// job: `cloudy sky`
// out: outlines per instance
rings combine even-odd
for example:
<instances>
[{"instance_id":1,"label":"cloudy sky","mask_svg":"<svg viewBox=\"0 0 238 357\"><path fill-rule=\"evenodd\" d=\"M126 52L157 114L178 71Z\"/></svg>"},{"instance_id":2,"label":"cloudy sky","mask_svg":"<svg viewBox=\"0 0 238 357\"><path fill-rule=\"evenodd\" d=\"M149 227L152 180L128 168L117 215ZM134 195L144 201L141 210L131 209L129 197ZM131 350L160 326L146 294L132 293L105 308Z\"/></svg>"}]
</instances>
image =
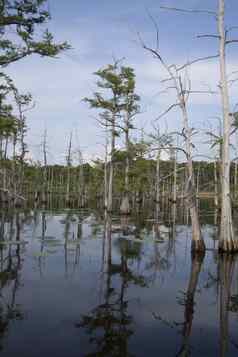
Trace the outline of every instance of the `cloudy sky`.
<instances>
[{"instance_id":1,"label":"cloudy sky","mask_svg":"<svg viewBox=\"0 0 238 357\"><path fill-rule=\"evenodd\" d=\"M68 40L73 49L55 59L49 59L33 56L8 66L7 71L14 79L19 89L33 94L36 106L28 115L27 119L29 130L27 140L34 159L41 159L40 146L44 129L48 130L49 156L51 162L63 162L70 133L73 131L75 149L80 146L86 159L97 157L103 150L103 134L95 119L96 113L89 109L82 99L86 96L91 96L96 87L93 72L111 62L113 58L125 58L125 64L135 68L137 79L137 91L141 98L142 113L137 117L136 126L150 131L153 120L171 104L175 101L173 91L161 95L163 88L161 81L165 75L157 61L142 49L138 41L138 32L149 46L155 46L156 34L148 13L152 14L159 26L160 50L168 63L182 64L188 60L203 56L213 55L217 53L217 39L196 39L197 34L216 34L216 20L209 15L187 14L162 10L159 5L164 5L187 8L216 10L218 0L123 0L119 1L107 0L48 0L52 19L48 27L58 41ZM203 130L217 127L217 120L213 118L220 115L219 95L195 94L191 97L189 108L191 124ZM193 90L207 90L208 86L216 91L218 83L218 61L210 61L197 63L189 71ZM238 0L226 0L226 27L237 26ZM181 127L179 112L175 110L167 116L167 122L160 120L160 128L167 127L172 130ZM238 44L228 49L228 73L238 70ZM230 88L232 110L237 102L237 81ZM201 145L201 135L195 139L197 146L197 154L206 152L206 148ZM234 29L231 34L232 38L238 38L238 30ZM235 79L238 75L233 74L230 78Z\"/></svg>"}]
</instances>

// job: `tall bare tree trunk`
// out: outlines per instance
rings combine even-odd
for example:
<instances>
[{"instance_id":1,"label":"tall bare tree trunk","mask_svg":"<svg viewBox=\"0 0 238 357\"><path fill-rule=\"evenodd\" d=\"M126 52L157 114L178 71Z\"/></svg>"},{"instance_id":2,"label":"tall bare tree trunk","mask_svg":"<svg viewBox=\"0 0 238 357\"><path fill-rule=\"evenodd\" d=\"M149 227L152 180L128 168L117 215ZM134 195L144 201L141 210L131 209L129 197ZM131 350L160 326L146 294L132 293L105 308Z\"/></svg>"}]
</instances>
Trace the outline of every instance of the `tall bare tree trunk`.
<instances>
[{"instance_id":1,"label":"tall bare tree trunk","mask_svg":"<svg viewBox=\"0 0 238 357\"><path fill-rule=\"evenodd\" d=\"M44 131L43 146L43 161L44 165L43 170L43 185L42 200L43 204L46 204L47 200L47 130Z\"/></svg>"},{"instance_id":2,"label":"tall bare tree trunk","mask_svg":"<svg viewBox=\"0 0 238 357\"><path fill-rule=\"evenodd\" d=\"M107 121L106 123L106 136L105 151L104 168L104 209L107 210L108 208L108 149L109 143L108 134L108 130Z\"/></svg>"},{"instance_id":3,"label":"tall bare tree trunk","mask_svg":"<svg viewBox=\"0 0 238 357\"><path fill-rule=\"evenodd\" d=\"M71 160L72 142L72 131L70 134L70 138L69 142L67 158L67 178L66 195L66 204L68 205L70 202L70 190L71 172Z\"/></svg>"},{"instance_id":4,"label":"tall bare tree trunk","mask_svg":"<svg viewBox=\"0 0 238 357\"><path fill-rule=\"evenodd\" d=\"M130 154L129 133L129 117L128 113L126 113L125 118L125 130L124 128L125 133L125 137L126 155L125 174L125 179L124 194L121 205L120 210L121 214L125 214L126 215L130 213L129 191L129 174L130 162L129 158Z\"/></svg>"},{"instance_id":5,"label":"tall bare tree trunk","mask_svg":"<svg viewBox=\"0 0 238 357\"><path fill-rule=\"evenodd\" d=\"M238 175L238 169L237 162L235 162L234 165L235 165L234 172L234 197L236 200L237 196L237 185L238 179L237 181Z\"/></svg>"},{"instance_id":6,"label":"tall bare tree trunk","mask_svg":"<svg viewBox=\"0 0 238 357\"><path fill-rule=\"evenodd\" d=\"M79 170L79 174L77 178L78 182L78 196L79 194L78 201L78 205L80 208L84 208L85 206L85 189L84 170L84 163L82 151L81 151L79 147L78 152L78 156Z\"/></svg>"},{"instance_id":7,"label":"tall bare tree trunk","mask_svg":"<svg viewBox=\"0 0 238 357\"><path fill-rule=\"evenodd\" d=\"M113 191L113 179L114 169L114 165L113 160L114 162L115 144L115 114L112 119L111 136L111 151L109 167L109 174L108 193L108 212L110 212L112 211Z\"/></svg>"},{"instance_id":8,"label":"tall bare tree trunk","mask_svg":"<svg viewBox=\"0 0 238 357\"><path fill-rule=\"evenodd\" d=\"M175 205L177 201L177 154L175 149L174 151L173 157L174 161L174 165L173 182L173 204Z\"/></svg>"},{"instance_id":9,"label":"tall bare tree trunk","mask_svg":"<svg viewBox=\"0 0 238 357\"><path fill-rule=\"evenodd\" d=\"M195 252L201 251L201 252L205 251L205 245L201 233L199 218L197 206L196 201L196 195L194 175L193 165L192 158L192 153L191 146L192 148L191 133L191 129L189 126L187 111L186 105L183 97L180 93L178 95L183 116L183 123L185 131L185 141L187 157L187 189L186 191L187 201L189 205L190 214L192 227L192 251Z\"/></svg>"},{"instance_id":10,"label":"tall bare tree trunk","mask_svg":"<svg viewBox=\"0 0 238 357\"><path fill-rule=\"evenodd\" d=\"M196 193L194 175L192 157L192 130L189 125L188 115L187 110L187 101L189 97L190 91L189 89L186 89L181 78L180 72L176 65L168 65L162 57L159 51L146 46L142 41L143 48L152 53L160 62L169 75L169 80L173 81L173 88L175 89L177 98L177 103L168 109L169 110L175 106L179 106L182 114L183 132L185 138L186 154L187 163L186 161L187 173L187 187L186 198L190 213L192 228L192 244L191 248L193 252L205 252L205 245L201 233L198 211L196 201Z\"/></svg>"},{"instance_id":11,"label":"tall bare tree trunk","mask_svg":"<svg viewBox=\"0 0 238 357\"><path fill-rule=\"evenodd\" d=\"M161 154L160 149L157 154L156 165L156 220L160 219L159 218L160 212L160 158Z\"/></svg>"},{"instance_id":12,"label":"tall bare tree trunk","mask_svg":"<svg viewBox=\"0 0 238 357\"><path fill-rule=\"evenodd\" d=\"M235 164L234 180L234 197L236 201L237 199L237 193L238 177L238 164L236 160L234 164ZM238 134L236 131L236 156L238 156Z\"/></svg>"},{"instance_id":13,"label":"tall bare tree trunk","mask_svg":"<svg viewBox=\"0 0 238 357\"><path fill-rule=\"evenodd\" d=\"M222 157L222 179L221 177L222 184L221 207L221 219L220 228L219 251L232 252L237 249L237 245L234 239L231 205L230 186L230 154L229 150L230 142L230 134L231 124L229 110L229 102L228 87L226 71L226 66L225 49L226 43L224 23L224 0L218 0L218 14L217 19L218 23L219 43L220 74L220 83L221 97L223 116L223 134Z\"/></svg>"},{"instance_id":14,"label":"tall bare tree trunk","mask_svg":"<svg viewBox=\"0 0 238 357\"><path fill-rule=\"evenodd\" d=\"M218 183L217 166L217 162L215 158L214 165L214 202L215 208L216 210L219 204L218 193Z\"/></svg>"}]
</instances>

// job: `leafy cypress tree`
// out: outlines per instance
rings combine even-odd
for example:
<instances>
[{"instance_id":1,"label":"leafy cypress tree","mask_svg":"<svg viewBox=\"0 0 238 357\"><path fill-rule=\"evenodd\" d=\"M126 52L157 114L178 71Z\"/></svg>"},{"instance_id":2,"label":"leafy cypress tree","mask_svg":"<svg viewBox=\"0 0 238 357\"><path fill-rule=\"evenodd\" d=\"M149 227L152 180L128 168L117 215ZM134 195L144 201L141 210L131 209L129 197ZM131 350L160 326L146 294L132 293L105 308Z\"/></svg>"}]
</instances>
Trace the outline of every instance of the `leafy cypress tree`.
<instances>
[{"instance_id":1,"label":"leafy cypress tree","mask_svg":"<svg viewBox=\"0 0 238 357\"><path fill-rule=\"evenodd\" d=\"M95 73L99 78L96 85L102 90L99 92L95 92L93 98L85 98L85 101L90 104L91 108L100 109L102 110L99 121L105 128L110 130L111 152L111 158L109 164L109 173L108 188L105 187L105 195L109 199L105 199L105 202L109 211L112 209L113 163L115 154L115 139L122 130L125 134L126 157L125 174L125 183L124 196L121 208L122 213L129 213L129 199L128 195L129 187L129 157L130 149L129 132L133 127L133 119L140 109L138 104L140 97L135 92L135 77L134 70L129 67L120 66L118 61L111 65L109 65ZM107 180L107 174L105 174L105 183Z\"/></svg>"},{"instance_id":2,"label":"leafy cypress tree","mask_svg":"<svg viewBox=\"0 0 238 357\"><path fill-rule=\"evenodd\" d=\"M112 210L113 176L114 167L113 162L115 150L115 140L118 133L118 120L120 116L121 111L123 107L121 101L123 90L122 83L122 79L120 75L120 69L117 61L113 65L109 65L104 68L99 70L94 74L100 79L97 81L97 85L101 90L101 92L95 92L93 98L85 98L84 100L89 103L91 108L100 109L103 111L103 117L101 114L101 124L110 130L110 152L109 173L108 188L105 189L105 195L108 199L104 201L109 205L105 208L109 211Z\"/></svg>"}]
</instances>

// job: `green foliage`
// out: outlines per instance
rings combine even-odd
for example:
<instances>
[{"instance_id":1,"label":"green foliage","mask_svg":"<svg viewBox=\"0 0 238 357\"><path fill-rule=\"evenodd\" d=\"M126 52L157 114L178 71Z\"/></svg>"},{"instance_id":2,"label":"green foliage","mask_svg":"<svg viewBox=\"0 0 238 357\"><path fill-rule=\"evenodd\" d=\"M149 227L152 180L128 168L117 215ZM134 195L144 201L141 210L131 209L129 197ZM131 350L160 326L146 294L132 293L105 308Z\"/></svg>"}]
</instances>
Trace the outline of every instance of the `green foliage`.
<instances>
[{"instance_id":1,"label":"green foliage","mask_svg":"<svg viewBox=\"0 0 238 357\"><path fill-rule=\"evenodd\" d=\"M133 69L129 67L120 66L118 61L113 64L110 64L94 73L99 78L96 83L98 88L102 90L100 92L96 91L92 98L84 98L84 101L89 104L92 109L100 109L103 111L99 116L101 120L100 123L105 126L115 126L123 130L123 125L118 121L125 111L128 115L128 119L131 119L137 112L138 114L140 108L138 104L140 97L135 92L135 74ZM133 129L132 123L130 120L128 129ZM118 135L118 130L114 134Z\"/></svg>"},{"instance_id":2,"label":"green foliage","mask_svg":"<svg viewBox=\"0 0 238 357\"><path fill-rule=\"evenodd\" d=\"M25 135L26 131L25 117L23 112L30 104L32 100L32 96L29 94L20 94L10 77L3 73L0 73L0 137L1 143L3 139L7 139L11 138L14 139L16 144L18 138L21 139L22 155L21 153L22 159L26 151L26 145L23 139Z\"/></svg>"},{"instance_id":3,"label":"green foliage","mask_svg":"<svg viewBox=\"0 0 238 357\"><path fill-rule=\"evenodd\" d=\"M114 116L120 113L121 108L120 97L122 93L123 88L122 87L122 80L118 72L118 66L116 62L114 65L109 65L102 69L101 69L94 73L98 77L97 84L98 87L104 91L100 92L95 92L93 98L84 98L85 102L89 103L90 107L97 109L101 109L106 112L105 119L109 122L113 119L109 117L109 113Z\"/></svg>"},{"instance_id":4,"label":"green foliage","mask_svg":"<svg viewBox=\"0 0 238 357\"><path fill-rule=\"evenodd\" d=\"M50 19L50 15L45 6L47 1L48 0L0 0L0 66L6 66L13 62L14 62L32 54L38 54L42 56L55 57L60 52L70 48L69 44L66 42L55 44L52 34L46 29L40 39L37 30L41 25L45 25ZM15 35L13 39L9 39L9 29L14 30Z\"/></svg>"}]
</instances>

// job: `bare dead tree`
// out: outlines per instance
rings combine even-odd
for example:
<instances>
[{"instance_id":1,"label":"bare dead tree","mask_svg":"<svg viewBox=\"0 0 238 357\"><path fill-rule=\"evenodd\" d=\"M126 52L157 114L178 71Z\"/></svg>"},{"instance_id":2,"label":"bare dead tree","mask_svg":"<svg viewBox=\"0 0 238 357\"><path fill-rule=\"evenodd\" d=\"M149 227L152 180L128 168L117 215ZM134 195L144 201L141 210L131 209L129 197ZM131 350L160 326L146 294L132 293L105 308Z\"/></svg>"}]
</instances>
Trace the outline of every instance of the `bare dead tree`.
<instances>
[{"instance_id":1,"label":"bare dead tree","mask_svg":"<svg viewBox=\"0 0 238 357\"><path fill-rule=\"evenodd\" d=\"M153 125L154 129L154 133L150 134L149 136L151 141L149 150L152 151L156 151L156 167L155 188L155 222L158 226L160 215L160 190L161 182L160 169L161 153L164 151L170 151L170 150L172 146L172 137L169 133L165 132L166 133L161 133L159 126Z\"/></svg>"},{"instance_id":2,"label":"bare dead tree","mask_svg":"<svg viewBox=\"0 0 238 357\"><path fill-rule=\"evenodd\" d=\"M231 122L230 118L228 85L226 69L226 53L225 49L226 45L232 41L227 41L224 20L224 0L218 0L218 9L217 20L219 39L219 51L220 73L220 86L223 117L223 135L222 158L222 199L220 232L219 249L221 251L231 252L238 249L237 243L234 239L231 205L230 182L230 138Z\"/></svg>"},{"instance_id":3,"label":"bare dead tree","mask_svg":"<svg viewBox=\"0 0 238 357\"><path fill-rule=\"evenodd\" d=\"M78 161L79 169L78 175L77 176L78 194L78 204L80 208L84 208L85 204L85 189L84 170L84 162L83 153L80 147L78 147L75 153L76 153Z\"/></svg>"},{"instance_id":4,"label":"bare dead tree","mask_svg":"<svg viewBox=\"0 0 238 357\"><path fill-rule=\"evenodd\" d=\"M66 194L66 204L69 204L70 202L70 187L71 175L72 157L72 133L71 131L69 141L66 158L67 170L67 177Z\"/></svg>"},{"instance_id":5,"label":"bare dead tree","mask_svg":"<svg viewBox=\"0 0 238 357\"><path fill-rule=\"evenodd\" d=\"M211 15L216 19L217 25L217 34L206 34L197 36L200 38L214 38L218 40L219 44L219 50L217 55L200 58L189 62L178 69L181 70L192 64L202 60L205 60L215 58L219 58L220 81L219 86L221 94L221 102L223 118L222 139L222 156L221 169L222 173L221 178L221 218L220 227L219 248L220 252L227 252L231 253L238 250L238 244L234 237L231 202L230 181L230 168L231 164L230 155L230 147L231 119L229 99L228 80L226 60L226 46L234 43L238 43L238 40L233 38L229 38L229 36L234 27L226 28L224 20L225 12L225 0L218 0L218 7L217 11L203 10L191 10L167 7L163 7L164 9L190 13L201 13Z\"/></svg>"},{"instance_id":6,"label":"bare dead tree","mask_svg":"<svg viewBox=\"0 0 238 357\"><path fill-rule=\"evenodd\" d=\"M42 203L45 204L46 204L47 200L47 131L45 128L44 133L42 146L43 152L43 184L42 199Z\"/></svg>"},{"instance_id":7,"label":"bare dead tree","mask_svg":"<svg viewBox=\"0 0 238 357\"><path fill-rule=\"evenodd\" d=\"M187 166L187 175L186 198L189 208L192 226L192 251L203 252L205 249L205 245L201 233L198 211L196 203L196 194L192 155L192 150L193 146L192 141L193 129L190 127L187 109L187 104L191 90L191 81L185 76L183 79L180 70L175 64L169 65L162 56L158 48L158 41L155 49L146 45L143 40L139 36L142 47L153 55L159 62L167 73L168 75L168 80L171 84L170 88L174 90L176 94L177 102L171 105L162 115L166 114L176 107L180 108L182 116L182 121L183 129L182 133L185 143L185 150ZM157 37L158 39L158 29L156 26Z\"/></svg>"}]
</instances>

